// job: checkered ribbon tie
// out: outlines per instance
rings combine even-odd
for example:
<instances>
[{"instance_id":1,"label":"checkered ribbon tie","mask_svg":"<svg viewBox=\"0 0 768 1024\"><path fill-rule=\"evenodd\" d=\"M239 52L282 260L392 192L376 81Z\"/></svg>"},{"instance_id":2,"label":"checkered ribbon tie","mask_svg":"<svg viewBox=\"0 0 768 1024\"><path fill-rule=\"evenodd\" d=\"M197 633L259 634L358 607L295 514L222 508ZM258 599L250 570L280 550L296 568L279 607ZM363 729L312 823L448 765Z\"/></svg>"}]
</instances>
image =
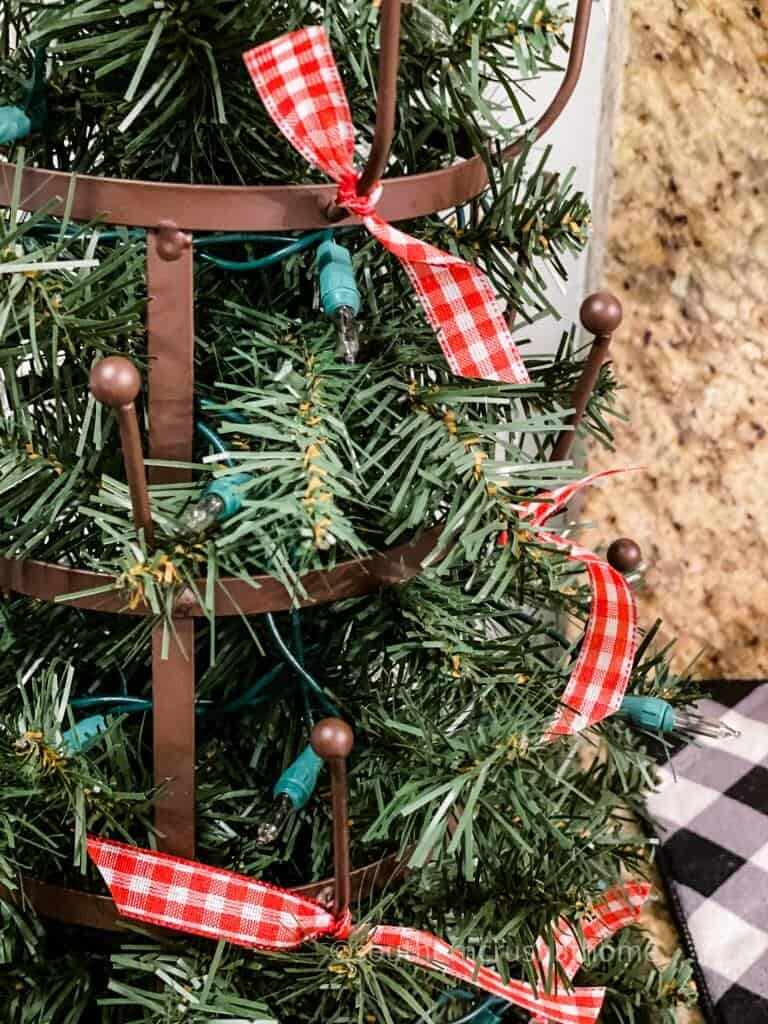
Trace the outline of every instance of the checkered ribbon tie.
<instances>
[{"instance_id":1,"label":"checkered ribbon tie","mask_svg":"<svg viewBox=\"0 0 768 1024\"><path fill-rule=\"evenodd\" d=\"M566 552L569 559L583 563L588 573L592 600L587 626L578 657L561 700L562 705L544 737L547 742L558 735L573 734L604 719L619 709L629 681L637 645L637 611L633 593L624 576L588 549L556 534L541 529L548 519L561 511L577 491L597 480L627 470L607 470L543 494L522 506L521 518L528 521L540 539Z\"/></svg>"},{"instance_id":2,"label":"checkered ribbon tie","mask_svg":"<svg viewBox=\"0 0 768 1024\"><path fill-rule=\"evenodd\" d=\"M294 147L313 165L328 174L338 184L337 204L362 218L365 228L401 261L437 335L451 371L456 375L525 384L530 380L489 282L480 270L457 257L408 236L381 219L374 210L383 188L378 183L369 197L357 195L358 176L354 166L355 133L344 88L325 30L315 25L283 36L244 53L244 60L256 88L271 118Z\"/></svg>"},{"instance_id":3,"label":"checkered ribbon tie","mask_svg":"<svg viewBox=\"0 0 768 1024\"><path fill-rule=\"evenodd\" d=\"M149 924L261 950L287 950L323 936L345 941L352 933L352 919L348 910L338 919L317 901L245 876L117 842L88 837L88 851L104 879L120 914ZM520 980L504 981L498 973L475 963L432 934L409 928L382 925L371 928L366 935L365 949L398 956L424 969L437 971L488 992L534 1014L537 1020L571 1024L588 1024L597 1020L602 1005L604 988L582 987L547 994ZM584 936L589 949L637 916L634 902L624 896L626 888L612 891L597 910ZM556 958L570 979L580 964L578 943L564 922L557 927ZM537 945L539 977L544 981L549 964L547 943Z\"/></svg>"},{"instance_id":4,"label":"checkered ribbon tie","mask_svg":"<svg viewBox=\"0 0 768 1024\"><path fill-rule=\"evenodd\" d=\"M537 941L534 952L534 966L541 984L556 991L563 977L571 981L583 964L584 954L594 951L603 941L627 925L637 922L644 904L651 890L650 884L643 882L628 882L606 891L603 899L592 907L588 916L580 920L581 941L568 920L562 917L555 926L553 938L554 958L550 956L550 944L542 937ZM548 1017L536 1014L530 1024L546 1024Z\"/></svg>"}]
</instances>

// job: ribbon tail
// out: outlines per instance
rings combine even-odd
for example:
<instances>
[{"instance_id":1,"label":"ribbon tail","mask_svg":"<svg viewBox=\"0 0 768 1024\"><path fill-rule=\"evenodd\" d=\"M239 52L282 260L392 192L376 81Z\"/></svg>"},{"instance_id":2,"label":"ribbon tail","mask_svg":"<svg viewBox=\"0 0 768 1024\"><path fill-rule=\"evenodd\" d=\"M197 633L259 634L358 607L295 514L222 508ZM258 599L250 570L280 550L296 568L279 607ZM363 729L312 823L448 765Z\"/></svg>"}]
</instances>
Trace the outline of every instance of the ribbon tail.
<instances>
[{"instance_id":1,"label":"ribbon tail","mask_svg":"<svg viewBox=\"0 0 768 1024\"><path fill-rule=\"evenodd\" d=\"M365 225L381 244L400 260L439 339L451 372L458 376L496 380L519 384L528 383L530 378L509 329L491 284L479 268L433 246L417 241L376 216L365 217Z\"/></svg>"},{"instance_id":2,"label":"ribbon tail","mask_svg":"<svg viewBox=\"0 0 768 1024\"><path fill-rule=\"evenodd\" d=\"M591 952L603 941L619 930L638 921L643 907L650 894L652 887L650 883L636 881L613 887L606 892L602 900L593 907L591 919L583 928L587 950Z\"/></svg>"},{"instance_id":3,"label":"ribbon tail","mask_svg":"<svg viewBox=\"0 0 768 1024\"><path fill-rule=\"evenodd\" d=\"M560 735L573 734L596 723L618 711L629 683L637 645L637 611L633 591L623 575L587 549L569 543L556 535L542 534L543 538L559 547L568 547L568 558L585 564L589 578L591 594L590 613L580 651L561 700L562 705L544 736L545 743Z\"/></svg>"},{"instance_id":4,"label":"ribbon tail","mask_svg":"<svg viewBox=\"0 0 768 1024\"><path fill-rule=\"evenodd\" d=\"M565 552L570 560L582 562L588 573L591 596L590 613L580 651L561 700L561 706L543 737L543 742L549 742L559 735L575 734L618 711L629 683L637 645L637 612L634 594L624 576L588 549L556 534L541 529L547 520L559 512L578 491L599 479L629 471L624 468L595 473L550 492L545 492L521 508L521 518L528 521L542 540Z\"/></svg>"},{"instance_id":5,"label":"ribbon tail","mask_svg":"<svg viewBox=\"0 0 768 1024\"><path fill-rule=\"evenodd\" d=\"M522 509L522 515L530 517L531 525L540 526L563 509L577 492L599 480L616 475L636 471L639 467L622 468L605 470L588 475L580 480L571 482L549 492L544 492L537 496L535 500L525 503Z\"/></svg>"},{"instance_id":6,"label":"ribbon tail","mask_svg":"<svg viewBox=\"0 0 768 1024\"><path fill-rule=\"evenodd\" d=\"M339 933L340 926L347 927L348 921L339 922L319 903L294 893L245 876L121 843L89 836L87 840L88 853L100 872L121 915L151 925L233 943L244 947L271 950L292 949L311 939Z\"/></svg>"},{"instance_id":7,"label":"ribbon tail","mask_svg":"<svg viewBox=\"0 0 768 1024\"><path fill-rule=\"evenodd\" d=\"M631 882L621 886L616 886L607 891L601 901L593 906L589 919L581 924L583 946L579 941L571 924L567 919L561 917L554 929L554 951L560 974L572 980L583 964L583 951L592 952L606 939L628 925L636 923L651 890L650 883ZM534 966L543 985L550 970L549 945L542 936L536 943L534 958ZM553 1018L542 1015L535 1015L530 1024L544 1024ZM557 985L558 975L554 974L551 984Z\"/></svg>"},{"instance_id":8,"label":"ribbon tail","mask_svg":"<svg viewBox=\"0 0 768 1024\"><path fill-rule=\"evenodd\" d=\"M576 988L567 993L548 995L542 991L537 993L529 983L513 979L505 982L497 972L478 965L430 933L402 927L379 926L371 933L371 942L378 951L395 955L428 970L437 971L476 987L532 1013L544 1014L545 1018L560 1024L591 1024L597 1020L602 1006L605 990L599 987Z\"/></svg>"}]
</instances>

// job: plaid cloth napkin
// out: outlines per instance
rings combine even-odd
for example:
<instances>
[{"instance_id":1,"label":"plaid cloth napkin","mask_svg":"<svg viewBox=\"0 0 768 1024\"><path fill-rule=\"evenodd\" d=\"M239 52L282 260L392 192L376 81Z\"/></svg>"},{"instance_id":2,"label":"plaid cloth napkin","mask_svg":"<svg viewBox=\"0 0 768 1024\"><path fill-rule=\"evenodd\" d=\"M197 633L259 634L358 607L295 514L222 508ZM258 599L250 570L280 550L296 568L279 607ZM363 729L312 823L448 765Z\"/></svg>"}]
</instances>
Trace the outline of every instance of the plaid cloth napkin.
<instances>
[{"instance_id":1,"label":"plaid cloth napkin","mask_svg":"<svg viewBox=\"0 0 768 1024\"><path fill-rule=\"evenodd\" d=\"M715 699L701 701L698 710L707 717L720 718L742 734L729 740L701 739L678 750L660 770L663 783L648 801L648 809L658 824L660 840L658 862L690 956L698 966L701 1007L710 1024L768 1024L768 682L725 682L708 685Z\"/></svg>"}]
</instances>

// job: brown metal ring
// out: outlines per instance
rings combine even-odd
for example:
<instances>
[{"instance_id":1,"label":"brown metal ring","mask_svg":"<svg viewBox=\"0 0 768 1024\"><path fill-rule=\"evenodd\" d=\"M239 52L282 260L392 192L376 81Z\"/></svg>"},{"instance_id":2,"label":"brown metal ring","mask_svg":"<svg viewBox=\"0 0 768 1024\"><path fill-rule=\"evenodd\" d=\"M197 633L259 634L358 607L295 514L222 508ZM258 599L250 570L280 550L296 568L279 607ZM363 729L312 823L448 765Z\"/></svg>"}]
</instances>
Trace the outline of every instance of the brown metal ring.
<instances>
[{"instance_id":1,"label":"brown metal ring","mask_svg":"<svg viewBox=\"0 0 768 1024\"><path fill-rule=\"evenodd\" d=\"M323 228L329 224L324 211L334 206L336 185L254 186L210 186L127 180L76 175L76 186L70 216L79 221L102 220L110 224L157 228L171 220L183 231L266 231ZM478 195L489 182L484 157L479 156L430 173L386 179L377 211L387 222L416 218L461 205ZM532 130L502 151L506 161L520 153L532 133L538 138L553 125L568 102L579 79L584 56L592 0L579 0L566 72L557 93ZM22 170L21 210L35 211L52 202L52 214L63 215L72 174L33 167ZM0 164L0 205L10 206L16 169L15 164ZM359 224L360 217L347 217L343 224Z\"/></svg>"},{"instance_id":2,"label":"brown metal ring","mask_svg":"<svg viewBox=\"0 0 768 1024\"><path fill-rule=\"evenodd\" d=\"M79 927L88 927L106 931L120 931L127 920L120 916L111 898L37 880L29 876L22 876L22 893L0 886L0 896L18 903L25 898L41 916ZM352 902L363 899L371 892L404 875L408 871L405 862L396 854L391 854L350 873L350 887ZM328 878L295 888L290 891L330 904L333 902L334 878ZM147 929L158 934L172 934L164 929Z\"/></svg>"},{"instance_id":3,"label":"brown metal ring","mask_svg":"<svg viewBox=\"0 0 768 1024\"><path fill-rule=\"evenodd\" d=\"M420 572L424 560L434 548L442 528L438 526L427 531L416 540L361 559L345 561L328 570L315 570L300 577L306 596L297 600L301 606L328 603L363 594L413 578ZM49 602L61 596L114 583L113 576L41 561L0 559L0 588ZM287 610L294 606L294 600L282 583L269 575L260 575L248 581L238 578L226 578L219 581L215 595L215 612L217 616L251 615ZM146 604L131 610L123 593L116 589L106 593L68 600L66 605L96 611L144 616L151 613ZM208 615L188 590L181 593L176 613L179 618L204 617ZM206 581L197 580L198 592L205 592Z\"/></svg>"}]
</instances>

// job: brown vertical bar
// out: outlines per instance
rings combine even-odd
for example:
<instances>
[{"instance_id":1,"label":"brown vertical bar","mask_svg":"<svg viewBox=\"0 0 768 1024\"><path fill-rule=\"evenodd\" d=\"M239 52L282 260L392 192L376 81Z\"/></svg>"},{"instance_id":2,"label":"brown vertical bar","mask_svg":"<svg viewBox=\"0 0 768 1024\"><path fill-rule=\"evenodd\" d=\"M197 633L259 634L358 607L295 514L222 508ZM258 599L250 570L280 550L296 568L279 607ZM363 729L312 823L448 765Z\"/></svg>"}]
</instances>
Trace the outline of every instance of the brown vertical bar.
<instances>
[{"instance_id":1,"label":"brown vertical bar","mask_svg":"<svg viewBox=\"0 0 768 1024\"><path fill-rule=\"evenodd\" d=\"M383 0L382 5L380 33L380 45L377 80L377 102L374 135L366 164L357 184L357 194L363 196L369 195L384 174L389 158L395 126L397 99L397 77L398 71L401 10L402 0ZM329 204L322 202L321 206L329 222L336 222L348 216L348 211L334 201Z\"/></svg>"},{"instance_id":2,"label":"brown vertical bar","mask_svg":"<svg viewBox=\"0 0 768 1024\"><path fill-rule=\"evenodd\" d=\"M167 660L161 658L163 626L157 626L153 632L152 645L154 778L156 784L166 786L155 807L155 824L159 832L158 845L162 852L186 858L194 858L195 718L194 621L190 619L176 619L175 624L178 640L172 637Z\"/></svg>"},{"instance_id":3,"label":"brown vertical bar","mask_svg":"<svg viewBox=\"0 0 768 1024\"><path fill-rule=\"evenodd\" d=\"M147 323L149 338L149 376L150 458L180 461L191 461L193 444L194 334L193 295L193 254L191 246L180 246L173 259L167 259L161 230L147 233L147 278L149 298ZM189 471L150 466L150 483L180 482L189 479ZM158 240L163 254L158 253Z\"/></svg>"},{"instance_id":4,"label":"brown vertical bar","mask_svg":"<svg viewBox=\"0 0 768 1024\"><path fill-rule=\"evenodd\" d=\"M600 370L607 357L612 334L620 325L622 317L622 308L618 299L609 292L596 292L586 298L581 307L580 316L583 327L595 337L589 353L584 362L581 374L575 385L571 401L574 411L566 420L571 428L560 432L550 456L552 462L562 461L568 458L575 438L575 432L583 417L590 397L600 374Z\"/></svg>"},{"instance_id":5,"label":"brown vertical bar","mask_svg":"<svg viewBox=\"0 0 768 1024\"><path fill-rule=\"evenodd\" d=\"M168 227L147 232L149 394L150 458L180 461L191 461L194 426L194 335L193 252L188 238ZM195 717L194 620L175 619L176 637L171 638L167 660L162 660L162 625L153 632L152 670L154 774L156 783L167 786L155 809L155 822L159 832L158 845L161 851L188 858L194 857ZM190 478L190 471L150 466L151 483L181 482Z\"/></svg>"},{"instance_id":6,"label":"brown vertical bar","mask_svg":"<svg viewBox=\"0 0 768 1024\"><path fill-rule=\"evenodd\" d=\"M135 406L132 401L129 405L121 406L116 410L129 490L132 504L132 513L137 529L143 529L147 544L153 546L153 525L147 487L146 477L142 453L141 439Z\"/></svg>"},{"instance_id":7,"label":"brown vertical bar","mask_svg":"<svg viewBox=\"0 0 768 1024\"><path fill-rule=\"evenodd\" d=\"M346 761L353 747L354 737L351 729L347 723L337 718L325 718L316 723L311 732L310 743L315 753L325 761L328 766L331 778L331 792L333 823L334 885L333 913L339 918L348 908L351 896L351 877L349 843L348 793Z\"/></svg>"},{"instance_id":8,"label":"brown vertical bar","mask_svg":"<svg viewBox=\"0 0 768 1024\"><path fill-rule=\"evenodd\" d=\"M381 15L381 37L377 81L377 100L375 132L367 162L358 182L358 195L368 195L386 169L394 132L397 97L397 78L399 59L399 43L401 12L401 0L384 0Z\"/></svg>"},{"instance_id":9,"label":"brown vertical bar","mask_svg":"<svg viewBox=\"0 0 768 1024\"><path fill-rule=\"evenodd\" d=\"M334 867L334 914L339 917L348 909L351 897L348 808L348 791L346 761L342 758L328 761L331 779L333 825Z\"/></svg>"},{"instance_id":10,"label":"brown vertical bar","mask_svg":"<svg viewBox=\"0 0 768 1024\"><path fill-rule=\"evenodd\" d=\"M114 410L118 420L122 449L132 506L134 521L138 530L144 530L146 541L151 546L153 542L153 526L147 487L142 445L135 404L141 385L141 377L135 365L129 360L120 356L112 356L101 359L92 367L89 377L89 386L94 398Z\"/></svg>"}]
</instances>

